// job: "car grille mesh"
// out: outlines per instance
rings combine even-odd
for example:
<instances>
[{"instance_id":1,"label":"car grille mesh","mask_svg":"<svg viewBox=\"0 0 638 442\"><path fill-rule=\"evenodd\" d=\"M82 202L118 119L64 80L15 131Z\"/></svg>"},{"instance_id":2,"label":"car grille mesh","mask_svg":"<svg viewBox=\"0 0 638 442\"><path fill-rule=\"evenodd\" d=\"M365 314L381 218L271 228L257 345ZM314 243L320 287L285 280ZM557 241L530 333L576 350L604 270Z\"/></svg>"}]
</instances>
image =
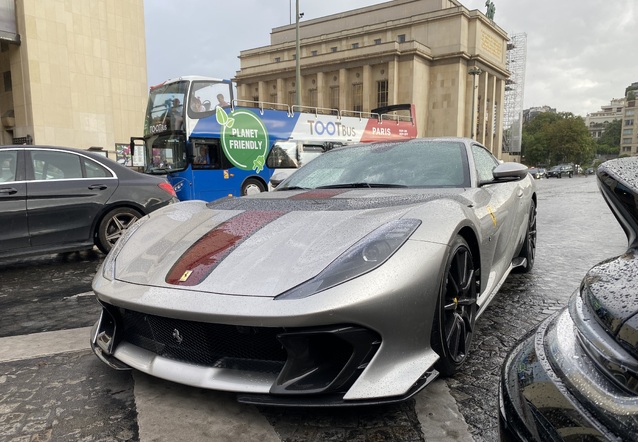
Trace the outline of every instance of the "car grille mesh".
<instances>
[{"instance_id":1,"label":"car grille mesh","mask_svg":"<svg viewBox=\"0 0 638 442\"><path fill-rule=\"evenodd\" d=\"M277 335L284 332L283 328L248 327L188 321L155 316L127 310L121 310L122 339L163 357L194 364L220 368L226 368L271 373L277 373L282 369L288 354L277 339Z\"/></svg>"}]
</instances>

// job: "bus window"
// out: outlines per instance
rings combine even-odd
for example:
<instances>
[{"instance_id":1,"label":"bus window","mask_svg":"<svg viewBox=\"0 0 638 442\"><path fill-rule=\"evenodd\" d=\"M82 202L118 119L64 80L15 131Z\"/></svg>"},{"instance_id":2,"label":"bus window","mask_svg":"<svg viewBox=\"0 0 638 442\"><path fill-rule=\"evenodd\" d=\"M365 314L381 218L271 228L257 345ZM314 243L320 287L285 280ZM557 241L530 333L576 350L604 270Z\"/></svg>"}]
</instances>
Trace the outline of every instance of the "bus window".
<instances>
[{"instance_id":1,"label":"bus window","mask_svg":"<svg viewBox=\"0 0 638 442\"><path fill-rule=\"evenodd\" d=\"M267 167L272 169L281 168L297 168L298 166L297 160L298 156L297 149L297 142L279 142L274 144L266 160Z\"/></svg>"},{"instance_id":2,"label":"bus window","mask_svg":"<svg viewBox=\"0 0 638 442\"><path fill-rule=\"evenodd\" d=\"M231 105L227 102L231 99L231 88L230 84L226 82L204 81L193 81L191 87L189 97L189 101L188 116L194 119L199 119L214 114L217 106L226 107Z\"/></svg>"}]
</instances>

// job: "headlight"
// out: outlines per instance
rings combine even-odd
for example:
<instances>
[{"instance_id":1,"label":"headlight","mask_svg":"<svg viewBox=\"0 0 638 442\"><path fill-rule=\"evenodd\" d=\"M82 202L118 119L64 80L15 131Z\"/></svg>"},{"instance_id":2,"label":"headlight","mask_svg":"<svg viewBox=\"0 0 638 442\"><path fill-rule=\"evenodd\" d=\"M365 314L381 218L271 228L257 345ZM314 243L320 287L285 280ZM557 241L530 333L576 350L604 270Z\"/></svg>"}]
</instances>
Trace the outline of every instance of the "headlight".
<instances>
[{"instance_id":1,"label":"headlight","mask_svg":"<svg viewBox=\"0 0 638 442\"><path fill-rule=\"evenodd\" d=\"M102 265L102 275L107 279L111 281L115 278L115 262L118 255L125 244L139 227L149 219L148 214L136 221L133 225L129 226L109 252Z\"/></svg>"},{"instance_id":2,"label":"headlight","mask_svg":"<svg viewBox=\"0 0 638 442\"><path fill-rule=\"evenodd\" d=\"M380 266L398 250L412 234L421 223L418 219L399 219L386 224L375 230L347 250L315 277L279 295L275 299L299 299L307 297L362 275Z\"/></svg>"}]
</instances>

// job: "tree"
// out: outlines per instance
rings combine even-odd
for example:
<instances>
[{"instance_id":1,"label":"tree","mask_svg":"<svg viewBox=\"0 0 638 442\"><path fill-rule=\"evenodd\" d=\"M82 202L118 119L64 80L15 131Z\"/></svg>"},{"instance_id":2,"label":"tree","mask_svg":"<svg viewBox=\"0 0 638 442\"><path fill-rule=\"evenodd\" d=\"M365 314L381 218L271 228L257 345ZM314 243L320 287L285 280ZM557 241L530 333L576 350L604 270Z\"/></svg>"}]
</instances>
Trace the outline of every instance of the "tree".
<instances>
[{"instance_id":1,"label":"tree","mask_svg":"<svg viewBox=\"0 0 638 442\"><path fill-rule=\"evenodd\" d=\"M548 166L560 163L571 163L582 164L590 162L594 158L595 144L586 126L583 118L569 113L555 113L545 112L538 115L523 127L522 151L528 165L544 165Z\"/></svg>"},{"instance_id":2,"label":"tree","mask_svg":"<svg viewBox=\"0 0 638 442\"><path fill-rule=\"evenodd\" d=\"M602 136L597 140L596 153L600 155L617 155L620 150L622 120L619 119L604 123Z\"/></svg>"}]
</instances>

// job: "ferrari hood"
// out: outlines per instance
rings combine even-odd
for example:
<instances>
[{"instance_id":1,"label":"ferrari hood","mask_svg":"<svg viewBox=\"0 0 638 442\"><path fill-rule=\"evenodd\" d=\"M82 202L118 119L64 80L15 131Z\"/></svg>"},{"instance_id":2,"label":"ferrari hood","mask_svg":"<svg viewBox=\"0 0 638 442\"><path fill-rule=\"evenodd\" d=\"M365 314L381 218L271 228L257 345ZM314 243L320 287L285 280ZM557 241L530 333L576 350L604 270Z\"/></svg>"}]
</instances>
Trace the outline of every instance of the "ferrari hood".
<instances>
[{"instance_id":1,"label":"ferrari hood","mask_svg":"<svg viewBox=\"0 0 638 442\"><path fill-rule=\"evenodd\" d=\"M422 204L442 196L417 194L399 196L381 192L368 193L362 198L347 198L344 190L307 192L278 192L259 195L253 198L238 198L219 200L208 205L200 201L178 203L151 214L148 220L129 239L116 258L116 279L137 284L233 295L273 297L315 276L351 246L376 229L391 221L404 217L415 204Z\"/></svg>"}]
</instances>

